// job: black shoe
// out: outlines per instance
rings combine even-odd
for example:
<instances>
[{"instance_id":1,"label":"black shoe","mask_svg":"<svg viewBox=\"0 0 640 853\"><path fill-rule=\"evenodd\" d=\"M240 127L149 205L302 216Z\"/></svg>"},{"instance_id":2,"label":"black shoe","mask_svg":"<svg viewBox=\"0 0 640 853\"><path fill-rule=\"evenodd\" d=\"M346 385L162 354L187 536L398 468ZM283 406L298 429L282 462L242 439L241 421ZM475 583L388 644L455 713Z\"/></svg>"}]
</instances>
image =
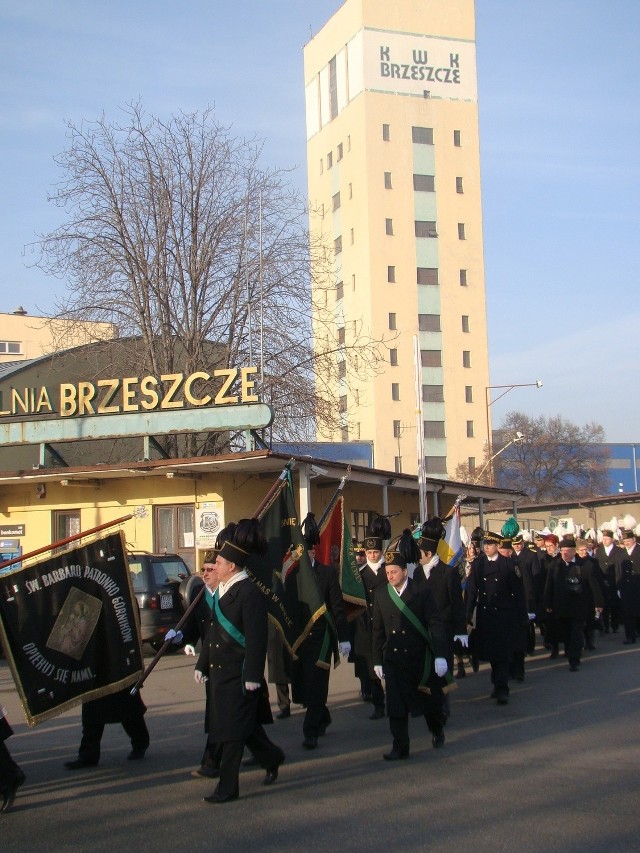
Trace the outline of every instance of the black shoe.
<instances>
[{"instance_id":1,"label":"black shoe","mask_svg":"<svg viewBox=\"0 0 640 853\"><path fill-rule=\"evenodd\" d=\"M302 743L302 747L308 750L316 749L318 745L318 741L317 737L312 737L306 736Z\"/></svg>"},{"instance_id":2,"label":"black shoe","mask_svg":"<svg viewBox=\"0 0 640 853\"><path fill-rule=\"evenodd\" d=\"M242 765L246 767L251 767L258 766L258 762L257 758L253 755L251 755L242 762Z\"/></svg>"},{"instance_id":3,"label":"black shoe","mask_svg":"<svg viewBox=\"0 0 640 853\"><path fill-rule=\"evenodd\" d=\"M389 761L404 760L409 758L409 751L403 752L393 749L388 753L383 755L384 760Z\"/></svg>"},{"instance_id":4,"label":"black shoe","mask_svg":"<svg viewBox=\"0 0 640 853\"><path fill-rule=\"evenodd\" d=\"M194 771L191 771L191 775L195 777L206 778L218 778L220 775L220 769L213 767L202 766Z\"/></svg>"},{"instance_id":5,"label":"black shoe","mask_svg":"<svg viewBox=\"0 0 640 853\"><path fill-rule=\"evenodd\" d=\"M126 758L129 760L140 760L145 757L146 749L132 749Z\"/></svg>"},{"instance_id":6,"label":"black shoe","mask_svg":"<svg viewBox=\"0 0 640 853\"><path fill-rule=\"evenodd\" d=\"M0 805L0 812L3 813L10 809L14 802L18 788L23 784L26 778L25 774L18 768L14 780L8 783L3 792L3 802L1 807Z\"/></svg>"},{"instance_id":7,"label":"black shoe","mask_svg":"<svg viewBox=\"0 0 640 853\"><path fill-rule=\"evenodd\" d=\"M238 799L238 794L232 795L222 795L215 793L207 797L203 797L203 801L208 803L215 804L220 804L230 802Z\"/></svg>"},{"instance_id":8,"label":"black shoe","mask_svg":"<svg viewBox=\"0 0 640 853\"><path fill-rule=\"evenodd\" d=\"M279 768L285 760L284 753L279 762L273 767L266 770L266 773L262 785L269 786L273 784L277 781L278 777Z\"/></svg>"},{"instance_id":9,"label":"black shoe","mask_svg":"<svg viewBox=\"0 0 640 853\"><path fill-rule=\"evenodd\" d=\"M455 677L457 679L463 678L467 675L466 674L465 668L463 664L458 664Z\"/></svg>"},{"instance_id":10,"label":"black shoe","mask_svg":"<svg viewBox=\"0 0 640 853\"><path fill-rule=\"evenodd\" d=\"M368 718L371 720L376 720L384 718L385 714L384 707L379 706L375 706L373 714Z\"/></svg>"},{"instance_id":11,"label":"black shoe","mask_svg":"<svg viewBox=\"0 0 640 853\"><path fill-rule=\"evenodd\" d=\"M591 651L596 650L596 646L592 643L587 643L586 645L586 649Z\"/></svg>"},{"instance_id":12,"label":"black shoe","mask_svg":"<svg viewBox=\"0 0 640 853\"><path fill-rule=\"evenodd\" d=\"M507 705L509 701L509 697L508 694L502 692L498 692L496 695L497 704L502 705Z\"/></svg>"},{"instance_id":13,"label":"black shoe","mask_svg":"<svg viewBox=\"0 0 640 853\"><path fill-rule=\"evenodd\" d=\"M636 643L636 640L634 639L625 639L623 642L624 645L631 645Z\"/></svg>"},{"instance_id":14,"label":"black shoe","mask_svg":"<svg viewBox=\"0 0 640 853\"><path fill-rule=\"evenodd\" d=\"M65 762L64 765L66 768L74 770L79 769L88 768L97 766L98 761L91 761L84 759L79 758L72 761Z\"/></svg>"},{"instance_id":15,"label":"black shoe","mask_svg":"<svg viewBox=\"0 0 640 853\"><path fill-rule=\"evenodd\" d=\"M554 648L549 656L549 659L557 659L559 656L559 650L555 649Z\"/></svg>"},{"instance_id":16,"label":"black shoe","mask_svg":"<svg viewBox=\"0 0 640 853\"><path fill-rule=\"evenodd\" d=\"M432 739L432 744L433 748L440 748L444 746L445 740L445 735L443 731L438 734L433 734Z\"/></svg>"},{"instance_id":17,"label":"black shoe","mask_svg":"<svg viewBox=\"0 0 640 853\"><path fill-rule=\"evenodd\" d=\"M290 708L286 707L288 708L281 709L276 715L276 719L280 719L280 720L289 718L291 714Z\"/></svg>"},{"instance_id":18,"label":"black shoe","mask_svg":"<svg viewBox=\"0 0 640 853\"><path fill-rule=\"evenodd\" d=\"M472 669L475 674L479 671L479 661L476 657L472 657L471 662Z\"/></svg>"},{"instance_id":19,"label":"black shoe","mask_svg":"<svg viewBox=\"0 0 640 853\"><path fill-rule=\"evenodd\" d=\"M570 670L571 672L575 672L579 671L580 667L579 663L574 662L570 664Z\"/></svg>"}]
</instances>

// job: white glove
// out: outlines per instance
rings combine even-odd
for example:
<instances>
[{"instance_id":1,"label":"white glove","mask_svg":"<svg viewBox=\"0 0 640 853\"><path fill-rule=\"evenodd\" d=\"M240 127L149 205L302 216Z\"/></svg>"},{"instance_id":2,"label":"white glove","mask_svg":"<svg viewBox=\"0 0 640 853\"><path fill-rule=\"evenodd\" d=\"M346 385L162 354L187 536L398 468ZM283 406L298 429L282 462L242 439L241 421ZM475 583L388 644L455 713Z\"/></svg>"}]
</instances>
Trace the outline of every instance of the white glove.
<instances>
[{"instance_id":1,"label":"white glove","mask_svg":"<svg viewBox=\"0 0 640 853\"><path fill-rule=\"evenodd\" d=\"M469 635L465 634L454 635L454 642L459 641L464 648L468 648L468 636Z\"/></svg>"},{"instance_id":2,"label":"white glove","mask_svg":"<svg viewBox=\"0 0 640 853\"><path fill-rule=\"evenodd\" d=\"M184 651L185 655L190 656L195 656L195 649L193 645L187 644L186 644L184 648Z\"/></svg>"},{"instance_id":3,"label":"white glove","mask_svg":"<svg viewBox=\"0 0 640 853\"><path fill-rule=\"evenodd\" d=\"M165 635L165 641L172 641L172 644L179 645L183 639L183 634L181 630L176 632L173 628L169 629Z\"/></svg>"},{"instance_id":4,"label":"white glove","mask_svg":"<svg viewBox=\"0 0 640 853\"><path fill-rule=\"evenodd\" d=\"M195 671L194 669L194 679L197 684L204 684L207 680L206 676L200 671L196 669Z\"/></svg>"},{"instance_id":5,"label":"white glove","mask_svg":"<svg viewBox=\"0 0 640 853\"><path fill-rule=\"evenodd\" d=\"M620 600L621 598L621 592L619 589L617 592L617 596Z\"/></svg>"},{"instance_id":6,"label":"white glove","mask_svg":"<svg viewBox=\"0 0 640 853\"><path fill-rule=\"evenodd\" d=\"M351 646L350 642L347 641L339 643L339 652L341 656L347 658L351 651Z\"/></svg>"},{"instance_id":7,"label":"white glove","mask_svg":"<svg viewBox=\"0 0 640 853\"><path fill-rule=\"evenodd\" d=\"M260 689L261 685L260 683L252 682L245 682L245 687L246 691L251 692L253 692L259 689Z\"/></svg>"},{"instance_id":8,"label":"white glove","mask_svg":"<svg viewBox=\"0 0 640 853\"><path fill-rule=\"evenodd\" d=\"M375 666L374 667L374 672L376 676L380 681L384 680L384 675L383 668L381 665L377 665Z\"/></svg>"},{"instance_id":9,"label":"white glove","mask_svg":"<svg viewBox=\"0 0 640 853\"><path fill-rule=\"evenodd\" d=\"M448 665L446 659L439 657L435 659L434 665L436 674L440 677L442 677L447 673Z\"/></svg>"},{"instance_id":10,"label":"white glove","mask_svg":"<svg viewBox=\"0 0 640 853\"><path fill-rule=\"evenodd\" d=\"M536 614L534 613L528 613L528 619L531 621L535 620L536 616Z\"/></svg>"}]
</instances>

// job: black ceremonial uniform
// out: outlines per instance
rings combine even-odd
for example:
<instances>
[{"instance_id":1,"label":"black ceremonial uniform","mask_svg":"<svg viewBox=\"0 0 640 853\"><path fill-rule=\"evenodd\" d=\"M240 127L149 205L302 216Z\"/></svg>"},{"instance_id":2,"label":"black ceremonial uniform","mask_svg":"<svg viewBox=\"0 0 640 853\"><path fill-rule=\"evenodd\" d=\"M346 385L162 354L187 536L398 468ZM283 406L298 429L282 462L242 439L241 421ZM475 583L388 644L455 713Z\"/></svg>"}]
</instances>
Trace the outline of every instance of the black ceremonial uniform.
<instances>
[{"instance_id":1,"label":"black ceremonial uniform","mask_svg":"<svg viewBox=\"0 0 640 853\"><path fill-rule=\"evenodd\" d=\"M613 542L608 555L604 544L600 543L596 548L594 554L599 567L605 602L603 614L603 622L605 634L611 631L617 633L620 620L620 608L617 592L616 569L621 549Z\"/></svg>"},{"instance_id":2,"label":"black ceremonial uniform","mask_svg":"<svg viewBox=\"0 0 640 853\"><path fill-rule=\"evenodd\" d=\"M629 554L626 548L622 548L618 557L617 580L617 587L620 593L621 608L625 631L625 644L635 643L637 638L638 626L640 619L640 546L635 544Z\"/></svg>"},{"instance_id":3,"label":"black ceremonial uniform","mask_svg":"<svg viewBox=\"0 0 640 853\"><path fill-rule=\"evenodd\" d=\"M439 697L418 689L424 676L427 641L390 597L398 595L390 584L376 592L373 620L373 665L382 665L385 677L387 713L393 738L393 750L403 758L409 754L408 716L424 716L430 731L436 736L441 735L444 723ZM406 586L400 597L404 603L431 634L433 658L426 684L426 688L437 687L442 681L432 668L436 657L446 658L447 646L444 626L434 596L430 590L408 578Z\"/></svg>"},{"instance_id":4,"label":"black ceremonial uniform","mask_svg":"<svg viewBox=\"0 0 640 853\"><path fill-rule=\"evenodd\" d=\"M414 569L413 582L415 588L425 588L430 590L438 609L444 628L447 646L446 657L450 671L453 672L454 636L467 634L467 628L460 576L457 568L450 567L439 561L431 570L428 578L425 577L424 566L419 565Z\"/></svg>"},{"instance_id":5,"label":"black ceremonial uniform","mask_svg":"<svg viewBox=\"0 0 640 853\"><path fill-rule=\"evenodd\" d=\"M268 770L279 766L284 758L282 750L270 741L262 725L273 722L264 674L267 647L268 617L263 595L248 577L231 584L219 599L219 607L223 616L244 638L244 646L226 630L213 608L210 628L195 668L208 677L207 688L209 695L209 737L222 745L220 780L216 790L217 797L235 799L238 795L238 774L245 742L262 767ZM253 691L245 691L245 682L261 683L261 689Z\"/></svg>"},{"instance_id":6,"label":"black ceremonial uniform","mask_svg":"<svg viewBox=\"0 0 640 853\"><path fill-rule=\"evenodd\" d=\"M560 556L551 566L548 573L544 598L545 608L552 613L558 642L563 640L571 668L578 669L583 642L585 621L594 607L603 607L603 598L601 589L591 567L590 563L577 557L568 564Z\"/></svg>"},{"instance_id":7,"label":"black ceremonial uniform","mask_svg":"<svg viewBox=\"0 0 640 853\"><path fill-rule=\"evenodd\" d=\"M383 687L373 670L372 639L372 629L374 605L377 591L387 586L386 566L383 561L376 574L367 562L360 572L365 592L367 609L354 620L353 637L353 655L356 677L360 678L360 667L368 673L371 685L371 697L373 705L380 716L384 715L385 700Z\"/></svg>"},{"instance_id":8,"label":"black ceremonial uniform","mask_svg":"<svg viewBox=\"0 0 640 853\"><path fill-rule=\"evenodd\" d=\"M343 597L336 568L314 561L313 569L323 601L337 633L337 638L334 634L326 617L322 616L317 619L309 633L297 650L297 658L292 665L292 697L294 702L306 705L306 712L303 724L303 732L305 740L310 747L331 723L331 716L327 706L331 657L337 657L337 642L345 642L349 640L349 628L347 623ZM327 649L325 660L321 660L323 648Z\"/></svg>"},{"instance_id":9,"label":"black ceremonial uniform","mask_svg":"<svg viewBox=\"0 0 640 853\"><path fill-rule=\"evenodd\" d=\"M475 627L478 658L491 662L493 694L500 702L507 700L509 693L509 668L518 634L528 622L522 582L516 573L514 564L511 559L498 554L493 561L483 554L473 561L466 588L467 623L471 623L475 612Z\"/></svg>"},{"instance_id":10,"label":"black ceremonial uniform","mask_svg":"<svg viewBox=\"0 0 640 853\"><path fill-rule=\"evenodd\" d=\"M3 798L3 802L0 806L0 811L4 811L12 804L16 789L25 782L25 775L21 769L11 756L4 742L14 733L1 708L0 709L0 794Z\"/></svg>"}]
</instances>

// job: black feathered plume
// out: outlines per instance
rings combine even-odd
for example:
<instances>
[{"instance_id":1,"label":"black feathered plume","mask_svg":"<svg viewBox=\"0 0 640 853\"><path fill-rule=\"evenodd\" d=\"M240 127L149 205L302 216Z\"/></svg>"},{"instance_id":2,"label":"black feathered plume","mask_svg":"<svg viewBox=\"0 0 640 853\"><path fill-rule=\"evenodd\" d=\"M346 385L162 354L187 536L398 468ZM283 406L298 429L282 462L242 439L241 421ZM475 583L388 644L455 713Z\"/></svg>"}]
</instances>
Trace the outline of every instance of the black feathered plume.
<instances>
[{"instance_id":1,"label":"black feathered plume","mask_svg":"<svg viewBox=\"0 0 640 853\"><path fill-rule=\"evenodd\" d=\"M420 559L420 550L409 528L404 530L399 539L395 550L397 550L406 563L418 563Z\"/></svg>"},{"instance_id":2,"label":"black feathered plume","mask_svg":"<svg viewBox=\"0 0 640 853\"><path fill-rule=\"evenodd\" d=\"M437 516L433 516L433 517L424 522L421 529L421 534L423 538L437 542L445 537L445 526L441 519Z\"/></svg>"},{"instance_id":3,"label":"black feathered plume","mask_svg":"<svg viewBox=\"0 0 640 853\"><path fill-rule=\"evenodd\" d=\"M391 525L388 517L379 515L370 523L368 534L371 536L380 538L383 540L388 540L391 536Z\"/></svg>"},{"instance_id":4,"label":"black feathered plume","mask_svg":"<svg viewBox=\"0 0 640 853\"><path fill-rule=\"evenodd\" d=\"M268 544L260 523L258 519L254 518L250 519L246 518L240 520L235 529L233 536L233 543L248 553L261 554L266 553Z\"/></svg>"},{"instance_id":5,"label":"black feathered plume","mask_svg":"<svg viewBox=\"0 0 640 853\"><path fill-rule=\"evenodd\" d=\"M314 513L309 512L302 523L301 528L305 543L308 549L315 547L320 542L320 532L316 522Z\"/></svg>"}]
</instances>

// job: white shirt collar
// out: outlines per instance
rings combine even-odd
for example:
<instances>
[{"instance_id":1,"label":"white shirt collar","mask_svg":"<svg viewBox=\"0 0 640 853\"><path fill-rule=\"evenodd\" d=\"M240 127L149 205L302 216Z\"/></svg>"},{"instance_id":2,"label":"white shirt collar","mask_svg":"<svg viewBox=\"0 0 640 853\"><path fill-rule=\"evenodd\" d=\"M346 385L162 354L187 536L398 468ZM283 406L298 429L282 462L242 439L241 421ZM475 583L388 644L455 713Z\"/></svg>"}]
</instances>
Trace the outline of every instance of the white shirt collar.
<instances>
[{"instance_id":1,"label":"white shirt collar","mask_svg":"<svg viewBox=\"0 0 640 853\"><path fill-rule=\"evenodd\" d=\"M228 581L224 582L220 582L218 588L218 599L222 598L224 594L228 591L231 586L240 581L249 577L245 569L237 573L231 577Z\"/></svg>"},{"instance_id":2,"label":"white shirt collar","mask_svg":"<svg viewBox=\"0 0 640 853\"><path fill-rule=\"evenodd\" d=\"M381 558L378 562L374 564L367 560L367 564L372 571L377 575L379 570L382 565L384 561L384 557L381 557Z\"/></svg>"},{"instance_id":3,"label":"white shirt collar","mask_svg":"<svg viewBox=\"0 0 640 853\"><path fill-rule=\"evenodd\" d=\"M395 587L391 587L395 593L399 596L401 596L406 589L408 584L408 578L407 578L404 583L402 587L398 591Z\"/></svg>"},{"instance_id":4,"label":"white shirt collar","mask_svg":"<svg viewBox=\"0 0 640 853\"><path fill-rule=\"evenodd\" d=\"M429 579L432 568L439 564L440 560L438 555L434 555L428 563L423 565L423 569L424 573L426 579Z\"/></svg>"}]
</instances>

